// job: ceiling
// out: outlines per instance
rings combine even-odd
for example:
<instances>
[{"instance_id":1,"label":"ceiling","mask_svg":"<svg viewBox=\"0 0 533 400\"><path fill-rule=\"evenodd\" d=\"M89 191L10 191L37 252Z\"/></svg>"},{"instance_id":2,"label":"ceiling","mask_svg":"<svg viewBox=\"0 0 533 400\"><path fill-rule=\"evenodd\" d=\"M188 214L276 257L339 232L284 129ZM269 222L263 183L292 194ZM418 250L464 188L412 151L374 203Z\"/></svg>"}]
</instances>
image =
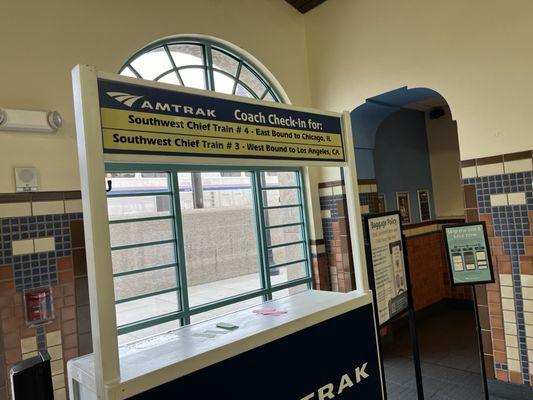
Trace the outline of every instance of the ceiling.
<instances>
[{"instance_id":1,"label":"ceiling","mask_svg":"<svg viewBox=\"0 0 533 400\"><path fill-rule=\"evenodd\" d=\"M285 0L294 7L303 14L304 14L314 8L326 1L327 0Z\"/></svg>"}]
</instances>

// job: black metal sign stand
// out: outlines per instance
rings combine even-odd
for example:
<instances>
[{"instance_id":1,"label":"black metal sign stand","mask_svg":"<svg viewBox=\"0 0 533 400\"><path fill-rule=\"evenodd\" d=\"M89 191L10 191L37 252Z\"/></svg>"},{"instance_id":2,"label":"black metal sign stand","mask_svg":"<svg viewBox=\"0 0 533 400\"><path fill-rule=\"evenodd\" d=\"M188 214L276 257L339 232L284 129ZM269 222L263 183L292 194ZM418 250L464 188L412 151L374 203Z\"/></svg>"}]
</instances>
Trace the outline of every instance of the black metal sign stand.
<instances>
[{"instance_id":1,"label":"black metal sign stand","mask_svg":"<svg viewBox=\"0 0 533 400\"><path fill-rule=\"evenodd\" d=\"M489 400L488 384L487 384L485 360L483 351L482 338L481 326L478 311L478 306L476 290L475 285L472 285L472 289L474 304L474 311L476 323L476 328L478 339L478 344L480 359L484 396L485 400Z\"/></svg>"},{"instance_id":2,"label":"black metal sign stand","mask_svg":"<svg viewBox=\"0 0 533 400\"><path fill-rule=\"evenodd\" d=\"M407 290L407 306L406 310L408 314L411 343L415 373L418 399L424 400L424 396L420 357L413 300L409 269L409 265L405 237L402 233L401 238ZM400 214L396 211L369 215L364 217L365 227L365 248L367 264L367 269L369 284L373 294L373 299L375 318L378 325L378 343L382 373L384 393L384 399L387 399L385 375L383 358L382 343L379 329L386 325L390 320L379 326L379 316L375 282L374 277L374 269L372 255L372 251L370 243L368 219L382 216Z\"/></svg>"}]
</instances>

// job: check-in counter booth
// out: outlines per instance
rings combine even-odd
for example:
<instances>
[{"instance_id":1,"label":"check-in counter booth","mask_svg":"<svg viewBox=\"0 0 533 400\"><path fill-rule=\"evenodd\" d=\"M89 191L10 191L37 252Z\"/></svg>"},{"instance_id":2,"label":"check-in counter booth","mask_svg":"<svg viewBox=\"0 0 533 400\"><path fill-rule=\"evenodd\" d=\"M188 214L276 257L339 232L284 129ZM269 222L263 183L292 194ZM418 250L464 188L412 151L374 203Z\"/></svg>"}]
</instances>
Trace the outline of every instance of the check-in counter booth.
<instances>
[{"instance_id":1,"label":"check-in counter booth","mask_svg":"<svg viewBox=\"0 0 533 400\"><path fill-rule=\"evenodd\" d=\"M93 344L93 353L68 361L69 397L74 400L111 399L177 399L181 398L218 399L384 399L380 356L375 317L365 266L353 147L348 114L339 114L190 89L99 72L88 66L77 66L73 72L78 148L82 189ZM180 319L181 327L119 344L118 334L131 327L117 329L116 299L112 253L107 191L114 190L105 180L107 171L127 171L132 164L140 171L169 170L169 190L179 197L178 171L202 171L213 167L227 172L238 167L249 172L257 203L254 216L258 228L257 241L264 270L260 270L261 287L247 297L261 298L262 302L197 322L187 303L167 318ZM312 274L308 227L320 216L313 214L308 168L322 166L344 168L351 238L355 264L357 291L338 293L312 290ZM269 226L268 211L284 206L268 205L267 171L296 170L299 178L298 209L307 224L303 224L297 244L303 248L305 257L300 263L307 272L291 282L277 283L269 277L269 268L279 270L287 265L278 263L272 268L270 251L278 246L269 242L264 231L294 223L281 221ZM188 289L180 270L187 259L177 245L178 283L183 290ZM168 204L169 214L180 213L172 196ZM180 218L174 218L176 236L184 233ZM144 268L157 275L165 266ZM280 294L296 286L307 289ZM293 190L297 184L284 187Z\"/></svg>"}]
</instances>

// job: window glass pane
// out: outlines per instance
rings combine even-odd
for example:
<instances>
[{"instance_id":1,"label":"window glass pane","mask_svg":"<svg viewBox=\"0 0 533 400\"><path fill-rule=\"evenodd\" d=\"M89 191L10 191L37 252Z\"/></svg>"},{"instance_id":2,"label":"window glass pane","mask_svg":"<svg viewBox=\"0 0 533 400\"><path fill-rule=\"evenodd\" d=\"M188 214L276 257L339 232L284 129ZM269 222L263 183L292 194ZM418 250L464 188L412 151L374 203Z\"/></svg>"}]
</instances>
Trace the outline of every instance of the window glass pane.
<instances>
[{"instance_id":1,"label":"window glass pane","mask_svg":"<svg viewBox=\"0 0 533 400\"><path fill-rule=\"evenodd\" d=\"M168 46L171 54L173 58L175 65L178 67L190 65L204 65L203 47L199 45L189 44L177 44Z\"/></svg>"},{"instance_id":2,"label":"window glass pane","mask_svg":"<svg viewBox=\"0 0 533 400\"><path fill-rule=\"evenodd\" d=\"M289 282L295 280L307 277L306 263L302 262L271 270L271 282L273 286Z\"/></svg>"},{"instance_id":3,"label":"window glass pane","mask_svg":"<svg viewBox=\"0 0 533 400\"><path fill-rule=\"evenodd\" d=\"M298 222L301 222L301 215L299 207L289 207L291 208L269 209L264 211L265 218L265 222L267 226L286 224Z\"/></svg>"},{"instance_id":4,"label":"window glass pane","mask_svg":"<svg viewBox=\"0 0 533 400\"><path fill-rule=\"evenodd\" d=\"M289 186L299 186L298 173L293 171L267 171L261 173L261 182L263 187Z\"/></svg>"},{"instance_id":5,"label":"window glass pane","mask_svg":"<svg viewBox=\"0 0 533 400\"><path fill-rule=\"evenodd\" d=\"M237 71L239 62L234 58L230 56L223 52L213 49L212 52L212 57L213 67L224 71L234 76L236 76Z\"/></svg>"},{"instance_id":6,"label":"window glass pane","mask_svg":"<svg viewBox=\"0 0 533 400\"><path fill-rule=\"evenodd\" d=\"M280 290L273 292L272 297L273 299L277 299L291 295L308 290L309 290L309 288L307 284L302 284L304 285L299 285L291 287L286 289Z\"/></svg>"},{"instance_id":7,"label":"window glass pane","mask_svg":"<svg viewBox=\"0 0 533 400\"><path fill-rule=\"evenodd\" d=\"M195 323L199 322L216 317L247 308L255 306L263 302L262 296L254 297L254 298L242 301L222 307L217 308L209 311L198 314L191 315L191 323Z\"/></svg>"},{"instance_id":8,"label":"window glass pane","mask_svg":"<svg viewBox=\"0 0 533 400\"><path fill-rule=\"evenodd\" d=\"M275 102L276 100L271 93L272 92L268 92L263 99L263 100L268 101L270 101Z\"/></svg>"},{"instance_id":9,"label":"window glass pane","mask_svg":"<svg viewBox=\"0 0 533 400\"><path fill-rule=\"evenodd\" d=\"M206 89L205 76L205 70L202 68L188 68L184 69L181 69L179 72L185 86L195 88L202 89Z\"/></svg>"},{"instance_id":10,"label":"window glass pane","mask_svg":"<svg viewBox=\"0 0 533 400\"><path fill-rule=\"evenodd\" d=\"M106 180L111 180L112 186L112 190L108 193L109 195L120 194L131 194L145 192L164 192L169 191L168 174L166 173L158 173L161 175L153 176L148 176L147 173L137 173L133 172L119 173L112 172L106 174Z\"/></svg>"},{"instance_id":11,"label":"window glass pane","mask_svg":"<svg viewBox=\"0 0 533 400\"><path fill-rule=\"evenodd\" d=\"M172 321L156 325L148 328L142 329L118 336L118 340L119 344L123 344L151 336L173 330L178 329L181 325L179 320Z\"/></svg>"},{"instance_id":12,"label":"window glass pane","mask_svg":"<svg viewBox=\"0 0 533 400\"><path fill-rule=\"evenodd\" d=\"M112 250L112 261L114 273L126 272L131 270L158 266L172 264L176 262L175 251L175 245L171 243L120 250Z\"/></svg>"},{"instance_id":13,"label":"window glass pane","mask_svg":"<svg viewBox=\"0 0 533 400\"><path fill-rule=\"evenodd\" d=\"M238 96L253 98L253 95L246 89L240 84L238 84L236 88L235 94Z\"/></svg>"},{"instance_id":14,"label":"window glass pane","mask_svg":"<svg viewBox=\"0 0 533 400\"><path fill-rule=\"evenodd\" d=\"M143 79L153 80L163 72L172 69L173 67L164 48L160 47L149 52L143 54L131 62L131 64Z\"/></svg>"},{"instance_id":15,"label":"window glass pane","mask_svg":"<svg viewBox=\"0 0 533 400\"><path fill-rule=\"evenodd\" d=\"M250 89L254 91L259 98L265 91L266 87L257 76L254 72L251 71L247 66L243 65L241 72L238 79L245 83Z\"/></svg>"},{"instance_id":16,"label":"window glass pane","mask_svg":"<svg viewBox=\"0 0 533 400\"><path fill-rule=\"evenodd\" d=\"M289 205L300 204L299 193L299 189L272 189L270 190L263 190L263 201L265 206L274 206Z\"/></svg>"},{"instance_id":17,"label":"window glass pane","mask_svg":"<svg viewBox=\"0 0 533 400\"><path fill-rule=\"evenodd\" d=\"M267 244L268 246L292 242L296 241L303 240L303 234L301 225L297 225L295 226L291 226L278 228L268 229L266 230Z\"/></svg>"},{"instance_id":18,"label":"window glass pane","mask_svg":"<svg viewBox=\"0 0 533 400\"><path fill-rule=\"evenodd\" d=\"M132 70L128 67L126 67L119 73L122 75L130 77L136 77L136 76Z\"/></svg>"},{"instance_id":19,"label":"window glass pane","mask_svg":"<svg viewBox=\"0 0 533 400\"><path fill-rule=\"evenodd\" d=\"M134 222L128 222L110 225L110 232L111 246L113 247L146 243L167 240L173 238L173 219L166 219L162 220L154 220Z\"/></svg>"},{"instance_id":20,"label":"window glass pane","mask_svg":"<svg viewBox=\"0 0 533 400\"><path fill-rule=\"evenodd\" d=\"M270 266L282 264L289 262L301 260L305 258L304 244L295 244L293 245L273 248L268 250L268 257Z\"/></svg>"},{"instance_id":21,"label":"window glass pane","mask_svg":"<svg viewBox=\"0 0 533 400\"><path fill-rule=\"evenodd\" d=\"M108 215L110 221L123 220L137 218L168 216L170 215L170 197L167 195L161 195L159 196L133 196L108 198Z\"/></svg>"},{"instance_id":22,"label":"window glass pane","mask_svg":"<svg viewBox=\"0 0 533 400\"><path fill-rule=\"evenodd\" d=\"M175 288L177 286L176 277L176 272L175 268L168 268L166 269L143 272L130 275L120 276L114 278L115 292L115 299L120 300L130 298L136 296L157 292L162 290ZM172 294L176 297L176 292Z\"/></svg>"},{"instance_id":23,"label":"window glass pane","mask_svg":"<svg viewBox=\"0 0 533 400\"><path fill-rule=\"evenodd\" d=\"M158 80L160 82L178 85L182 85L181 84L179 80L175 71L173 71L165 75Z\"/></svg>"},{"instance_id":24,"label":"window glass pane","mask_svg":"<svg viewBox=\"0 0 533 400\"><path fill-rule=\"evenodd\" d=\"M226 75L216 71L213 72L214 76L215 90L221 93L232 94L235 82L235 80L231 78Z\"/></svg>"},{"instance_id":25,"label":"window glass pane","mask_svg":"<svg viewBox=\"0 0 533 400\"><path fill-rule=\"evenodd\" d=\"M182 222L190 306L203 304L249 292L260 288L257 240L254 212L252 205L253 193L251 187L251 178L243 174L239 177L224 177L218 172L201 172L199 182L202 186L196 192L203 198L204 208L190 208L190 202L181 200ZM178 177L179 185L186 187L191 185L190 176L180 173Z\"/></svg>"},{"instance_id":26,"label":"window glass pane","mask_svg":"<svg viewBox=\"0 0 533 400\"><path fill-rule=\"evenodd\" d=\"M178 311L179 310L177 292L170 292L163 294L149 297L122 303L116 304L117 325L120 326L140 321Z\"/></svg>"}]
</instances>

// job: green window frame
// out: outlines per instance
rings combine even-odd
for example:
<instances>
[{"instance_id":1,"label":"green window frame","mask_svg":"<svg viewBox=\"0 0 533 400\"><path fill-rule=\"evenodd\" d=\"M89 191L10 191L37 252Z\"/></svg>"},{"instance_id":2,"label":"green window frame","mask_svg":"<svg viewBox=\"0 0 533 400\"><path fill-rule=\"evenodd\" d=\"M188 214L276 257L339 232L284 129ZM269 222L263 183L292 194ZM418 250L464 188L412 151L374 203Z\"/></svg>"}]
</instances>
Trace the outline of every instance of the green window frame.
<instances>
[{"instance_id":1,"label":"green window frame","mask_svg":"<svg viewBox=\"0 0 533 400\"><path fill-rule=\"evenodd\" d=\"M204 85L203 89L274 102L283 102L283 98L269 79L256 68L251 61L231 48L220 42L192 37L177 37L160 40L150 44L134 54L122 67L118 72L123 75L156 81L169 82L169 76L174 84L185 86L189 86L185 76L188 72L202 70ZM201 61L188 64L177 62L174 50L180 47L184 49L188 46L194 46L196 56L201 56ZM158 53L163 56L158 61L159 69L155 68L150 74L144 73L136 63L140 63L143 57L150 53ZM222 77L233 80L233 87L229 90L222 91L218 85ZM217 60L224 60L232 64L231 68L221 68L222 63L217 64Z\"/></svg>"},{"instance_id":2,"label":"green window frame","mask_svg":"<svg viewBox=\"0 0 533 400\"><path fill-rule=\"evenodd\" d=\"M114 277L131 276L141 273L174 268L177 283L176 287L117 300L116 305L175 291L178 301L178 310L116 327L119 335L125 334L169 322L179 320L182 326L191 323L191 316L250 299L262 296L264 301L270 300L276 292L305 284L309 290L313 285L313 271L311 265L307 210L305 202L305 190L301 168L259 168L247 166L199 166L164 164L140 164L106 163L106 173L167 173L169 178L169 191L137 191L133 194L108 192L108 199L120 197L165 195L170 197L170 214L166 216L112 220L109 224L116 224L160 220L171 220L173 224L173 235L171 239L112 247L111 252L154 245L174 243L175 262L171 263L114 273ZM258 260L261 288L256 290L193 307L189 305L186 264L182 225L178 172L230 172L243 171L250 174L252 186L254 215L258 248ZM306 276L275 285L272 284L270 270L289 266L295 264L303 264ZM268 254L274 249L293 245L302 245L304 258L289 262L274 264ZM298 208L299 222L274 225L269 224L265 217L267 210L280 209L285 208ZM276 189L281 190L285 189L296 190L297 202L292 204L269 206L264 203L265 192ZM291 186L263 186L261 176L269 171L296 173L296 184ZM299 225L300 238L296 241L284 243L269 244L269 231L273 229Z\"/></svg>"}]
</instances>

